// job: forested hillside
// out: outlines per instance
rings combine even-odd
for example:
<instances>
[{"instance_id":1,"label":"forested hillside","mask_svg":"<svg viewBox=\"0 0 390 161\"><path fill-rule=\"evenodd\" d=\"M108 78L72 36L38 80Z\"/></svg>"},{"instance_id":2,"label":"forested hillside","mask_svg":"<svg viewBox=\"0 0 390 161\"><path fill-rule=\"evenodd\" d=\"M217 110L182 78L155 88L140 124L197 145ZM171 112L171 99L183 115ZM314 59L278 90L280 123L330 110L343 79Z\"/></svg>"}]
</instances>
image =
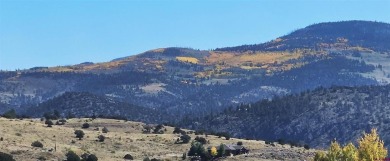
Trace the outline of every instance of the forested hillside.
<instances>
[{"instance_id":1,"label":"forested hillside","mask_svg":"<svg viewBox=\"0 0 390 161\"><path fill-rule=\"evenodd\" d=\"M42 117L46 113L50 115L56 111L63 117L69 118L78 117L95 117L110 118L135 120L139 121L141 120L148 123L153 122L157 122L167 120L168 117L166 113L159 111L130 104L114 100L110 98L102 96L99 96L84 92L67 92L63 94L50 100L33 107L29 108L25 114L35 117Z\"/></svg>"},{"instance_id":2,"label":"forested hillside","mask_svg":"<svg viewBox=\"0 0 390 161\"><path fill-rule=\"evenodd\" d=\"M319 88L313 91L308 91L298 94L290 95L283 97L277 97L272 100L265 100L250 104L241 105L236 108L228 108L225 112L220 115L211 116L198 120L190 120L196 123L187 123L191 128L230 132L234 136L248 138L259 138L267 140L273 140L282 139L297 142L307 143L316 147L324 147L328 146L329 142L334 139L342 143L354 141L360 136L362 131L368 131L372 128L377 128L387 147L389 147L390 139L390 85L385 86L340 87L323 88Z\"/></svg>"}]
</instances>

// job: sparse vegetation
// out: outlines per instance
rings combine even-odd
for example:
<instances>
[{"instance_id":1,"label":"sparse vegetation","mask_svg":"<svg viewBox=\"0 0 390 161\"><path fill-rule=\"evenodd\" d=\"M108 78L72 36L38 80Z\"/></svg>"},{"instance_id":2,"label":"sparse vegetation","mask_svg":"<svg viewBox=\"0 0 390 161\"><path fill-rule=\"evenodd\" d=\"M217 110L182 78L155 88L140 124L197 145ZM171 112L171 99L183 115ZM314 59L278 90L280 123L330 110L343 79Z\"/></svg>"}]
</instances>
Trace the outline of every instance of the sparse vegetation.
<instances>
[{"instance_id":1,"label":"sparse vegetation","mask_svg":"<svg viewBox=\"0 0 390 161\"><path fill-rule=\"evenodd\" d=\"M43 144L42 143L38 141L34 141L31 145L31 146L36 147L43 148Z\"/></svg>"},{"instance_id":2,"label":"sparse vegetation","mask_svg":"<svg viewBox=\"0 0 390 161\"><path fill-rule=\"evenodd\" d=\"M180 144L172 145L174 139L178 138L178 134L172 134L175 128L167 126L163 127L167 130L164 135L154 134L143 134L142 127L143 123L129 121L129 122L107 119L98 119L94 120L94 127L106 127L111 130L103 143L99 142L97 137L101 134L105 135L101 131L89 130L82 130L85 134L80 142L74 139L75 135L75 128L81 127L86 118L74 119L69 119L65 126L53 128L45 128L44 123L34 119L16 120L10 121L0 117L0 123L4 131L1 135L5 134L4 141L0 145L0 151L8 152L14 156L15 160L36 161L38 157L42 156L48 160L66 159L66 152L72 150L82 159L86 158L85 154L95 154L99 160L122 161L125 154L131 154L135 160L141 160L146 156L155 157L160 160L174 160L181 159L183 152L187 154L190 146L189 144ZM265 144L261 141L234 139L236 141L243 141L246 147L253 149L261 149L266 148ZM21 149L17 151L10 149L18 146L31 145L33 141L38 141L44 144L44 148L31 148L27 151ZM209 135L208 139L211 143L206 144L217 148L220 143L228 144L232 142L224 139L220 139L213 135ZM205 136L197 136L193 133L187 133L192 138L199 138ZM172 151L181 155L179 156L171 157ZM23 137L14 136L14 133L21 133ZM23 159L27 156L34 156L34 158L28 159ZM148 154L144 154L145 149L148 149ZM30 131L36 131L36 133L30 133ZM183 142L179 137L179 143ZM10 143L15 146L7 146ZM193 158L187 156L186 159ZM205 149L207 145L203 145ZM211 153L207 156L211 157ZM17 142L13 143L14 139ZM49 152L42 152L47 150Z\"/></svg>"}]
</instances>

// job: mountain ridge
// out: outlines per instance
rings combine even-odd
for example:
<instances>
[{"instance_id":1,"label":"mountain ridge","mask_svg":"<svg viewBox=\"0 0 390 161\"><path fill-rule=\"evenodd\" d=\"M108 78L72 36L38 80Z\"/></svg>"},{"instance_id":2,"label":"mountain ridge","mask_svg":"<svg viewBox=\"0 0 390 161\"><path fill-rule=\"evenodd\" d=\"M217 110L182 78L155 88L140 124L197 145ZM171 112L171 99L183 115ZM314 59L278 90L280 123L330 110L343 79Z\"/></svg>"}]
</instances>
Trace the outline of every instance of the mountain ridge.
<instances>
[{"instance_id":1,"label":"mountain ridge","mask_svg":"<svg viewBox=\"0 0 390 161\"><path fill-rule=\"evenodd\" d=\"M301 41L286 41L288 50L251 50L241 51L225 50L199 50L184 48L161 48L147 51L141 54L117 59L104 63L91 63L87 62L72 66L52 67L40 67L28 70L0 72L0 102L14 106L17 110L22 111L29 107L48 101L66 92L86 92L141 107L159 110L174 115L173 119L189 116L194 117L206 116L210 113L217 113L230 106L254 102L264 99L271 99L275 96L281 96L314 89L320 86L326 87L337 86L353 86L387 84L390 82L390 66L386 62L390 61L390 53L382 49L381 43L366 41L362 42L365 46L355 46L349 42L355 41L340 38L326 43L322 42L318 45L305 47L306 43L296 44ZM359 22L351 21L350 23L359 23L358 27L369 28L372 22ZM375 30L367 30L372 35L379 35ZM388 24L379 24L387 32ZM386 42L390 39L390 35L384 34ZM324 24L337 26L338 22ZM292 33L308 30L305 28ZM273 43L283 43L285 40ZM313 43L319 43L320 41L313 41ZM370 46L375 48L364 47Z\"/></svg>"}]
</instances>

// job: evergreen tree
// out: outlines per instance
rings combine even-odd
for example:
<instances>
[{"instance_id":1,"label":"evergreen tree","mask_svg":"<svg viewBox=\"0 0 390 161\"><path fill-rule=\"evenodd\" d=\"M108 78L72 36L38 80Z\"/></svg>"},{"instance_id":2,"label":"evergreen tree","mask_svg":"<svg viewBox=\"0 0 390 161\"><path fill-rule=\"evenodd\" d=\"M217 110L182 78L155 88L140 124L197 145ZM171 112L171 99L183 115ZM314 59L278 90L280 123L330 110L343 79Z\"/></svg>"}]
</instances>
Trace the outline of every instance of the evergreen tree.
<instances>
[{"instance_id":1,"label":"evergreen tree","mask_svg":"<svg viewBox=\"0 0 390 161\"><path fill-rule=\"evenodd\" d=\"M223 144L221 144L218 149L218 157L221 157L225 155L225 149Z\"/></svg>"},{"instance_id":2,"label":"evergreen tree","mask_svg":"<svg viewBox=\"0 0 390 161\"><path fill-rule=\"evenodd\" d=\"M80 157L75 153L73 151L69 151L66 155L67 159L67 161L80 161Z\"/></svg>"},{"instance_id":3,"label":"evergreen tree","mask_svg":"<svg viewBox=\"0 0 390 161\"><path fill-rule=\"evenodd\" d=\"M16 113L14 109L12 109L8 111L3 114L2 117L8 118L9 119L13 119L17 117Z\"/></svg>"},{"instance_id":4,"label":"evergreen tree","mask_svg":"<svg viewBox=\"0 0 390 161\"><path fill-rule=\"evenodd\" d=\"M75 134L77 138L79 138L80 141L84 136L86 134L81 130L75 130L74 134Z\"/></svg>"}]
</instances>

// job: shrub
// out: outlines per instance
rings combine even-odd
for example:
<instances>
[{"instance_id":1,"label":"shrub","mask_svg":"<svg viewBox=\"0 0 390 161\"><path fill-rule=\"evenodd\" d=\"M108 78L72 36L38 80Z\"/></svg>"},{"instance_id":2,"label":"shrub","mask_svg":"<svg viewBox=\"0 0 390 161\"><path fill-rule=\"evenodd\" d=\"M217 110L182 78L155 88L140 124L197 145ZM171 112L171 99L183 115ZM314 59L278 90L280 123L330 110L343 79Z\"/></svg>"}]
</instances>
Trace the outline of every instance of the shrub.
<instances>
[{"instance_id":1,"label":"shrub","mask_svg":"<svg viewBox=\"0 0 390 161\"><path fill-rule=\"evenodd\" d=\"M0 141L3 141L4 140L2 136L0 139Z\"/></svg>"},{"instance_id":2,"label":"shrub","mask_svg":"<svg viewBox=\"0 0 390 161\"><path fill-rule=\"evenodd\" d=\"M195 140L203 144L206 144L207 142L208 141L204 138L202 137L198 137L198 136L193 140Z\"/></svg>"},{"instance_id":3,"label":"shrub","mask_svg":"<svg viewBox=\"0 0 390 161\"><path fill-rule=\"evenodd\" d=\"M99 142L104 142L105 138L105 136L101 135L98 136Z\"/></svg>"},{"instance_id":4,"label":"shrub","mask_svg":"<svg viewBox=\"0 0 390 161\"><path fill-rule=\"evenodd\" d=\"M90 127L89 123L84 123L82 126L83 129L86 129Z\"/></svg>"},{"instance_id":5,"label":"shrub","mask_svg":"<svg viewBox=\"0 0 390 161\"><path fill-rule=\"evenodd\" d=\"M104 127L103 126L102 132L104 133L108 133L109 132L108 128Z\"/></svg>"},{"instance_id":6,"label":"shrub","mask_svg":"<svg viewBox=\"0 0 390 161\"><path fill-rule=\"evenodd\" d=\"M147 157L142 160L144 161L150 161L149 157Z\"/></svg>"},{"instance_id":7,"label":"shrub","mask_svg":"<svg viewBox=\"0 0 390 161\"><path fill-rule=\"evenodd\" d=\"M37 158L39 161L41 161L48 160L43 156L41 156Z\"/></svg>"},{"instance_id":8,"label":"shrub","mask_svg":"<svg viewBox=\"0 0 390 161\"><path fill-rule=\"evenodd\" d=\"M128 154L127 153L124 157L124 159L129 160L133 160L133 159L132 155Z\"/></svg>"},{"instance_id":9,"label":"shrub","mask_svg":"<svg viewBox=\"0 0 390 161\"><path fill-rule=\"evenodd\" d=\"M153 132L153 133L158 134L163 134L164 132L163 128L165 127L161 124L160 124L156 126Z\"/></svg>"},{"instance_id":10,"label":"shrub","mask_svg":"<svg viewBox=\"0 0 390 161\"><path fill-rule=\"evenodd\" d=\"M304 149L308 149L306 150L310 149L310 146L307 144L305 144L304 147Z\"/></svg>"},{"instance_id":11,"label":"shrub","mask_svg":"<svg viewBox=\"0 0 390 161\"><path fill-rule=\"evenodd\" d=\"M45 124L47 124L47 127L52 127L53 123L51 120L47 120L46 119Z\"/></svg>"},{"instance_id":12,"label":"shrub","mask_svg":"<svg viewBox=\"0 0 390 161\"><path fill-rule=\"evenodd\" d=\"M179 138L182 140L182 143L189 143L191 139L192 138L188 135L183 135Z\"/></svg>"},{"instance_id":13,"label":"shrub","mask_svg":"<svg viewBox=\"0 0 390 161\"><path fill-rule=\"evenodd\" d=\"M16 161L14 160L12 155L6 153L0 152L0 161Z\"/></svg>"},{"instance_id":14,"label":"shrub","mask_svg":"<svg viewBox=\"0 0 390 161\"><path fill-rule=\"evenodd\" d=\"M148 125L143 125L143 133L150 133L152 128L152 126Z\"/></svg>"},{"instance_id":15,"label":"shrub","mask_svg":"<svg viewBox=\"0 0 390 161\"><path fill-rule=\"evenodd\" d=\"M90 154L87 158L86 161L98 161L98 159L94 154Z\"/></svg>"},{"instance_id":16,"label":"shrub","mask_svg":"<svg viewBox=\"0 0 390 161\"><path fill-rule=\"evenodd\" d=\"M242 146L243 144L243 142L242 141L238 141L237 144L238 145Z\"/></svg>"},{"instance_id":17,"label":"shrub","mask_svg":"<svg viewBox=\"0 0 390 161\"><path fill-rule=\"evenodd\" d=\"M219 138L223 137L221 136L225 137L226 140L230 140L230 134L226 132L219 132L216 134L218 137Z\"/></svg>"},{"instance_id":18,"label":"shrub","mask_svg":"<svg viewBox=\"0 0 390 161\"><path fill-rule=\"evenodd\" d=\"M80 161L80 157L75 153L72 151L68 151L68 153L66 155L67 161Z\"/></svg>"},{"instance_id":19,"label":"shrub","mask_svg":"<svg viewBox=\"0 0 390 161\"><path fill-rule=\"evenodd\" d=\"M42 143L38 141L34 141L31 145L32 147L36 147L43 148L43 144Z\"/></svg>"},{"instance_id":20,"label":"shrub","mask_svg":"<svg viewBox=\"0 0 390 161\"><path fill-rule=\"evenodd\" d=\"M285 143L284 139L279 139L277 140L278 144L282 145L286 144Z\"/></svg>"},{"instance_id":21,"label":"shrub","mask_svg":"<svg viewBox=\"0 0 390 161\"><path fill-rule=\"evenodd\" d=\"M195 135L203 135L204 134L204 130L196 130L195 133Z\"/></svg>"},{"instance_id":22,"label":"shrub","mask_svg":"<svg viewBox=\"0 0 390 161\"><path fill-rule=\"evenodd\" d=\"M56 120L56 125L65 125L66 121L65 119L61 119L57 121Z\"/></svg>"},{"instance_id":23,"label":"shrub","mask_svg":"<svg viewBox=\"0 0 390 161\"><path fill-rule=\"evenodd\" d=\"M77 138L79 138L80 141L84 136L85 135L83 131L81 130L75 130L74 134L75 134Z\"/></svg>"},{"instance_id":24,"label":"shrub","mask_svg":"<svg viewBox=\"0 0 390 161\"><path fill-rule=\"evenodd\" d=\"M183 131L179 128L181 127L175 127L173 133L174 134L179 134Z\"/></svg>"}]
</instances>

